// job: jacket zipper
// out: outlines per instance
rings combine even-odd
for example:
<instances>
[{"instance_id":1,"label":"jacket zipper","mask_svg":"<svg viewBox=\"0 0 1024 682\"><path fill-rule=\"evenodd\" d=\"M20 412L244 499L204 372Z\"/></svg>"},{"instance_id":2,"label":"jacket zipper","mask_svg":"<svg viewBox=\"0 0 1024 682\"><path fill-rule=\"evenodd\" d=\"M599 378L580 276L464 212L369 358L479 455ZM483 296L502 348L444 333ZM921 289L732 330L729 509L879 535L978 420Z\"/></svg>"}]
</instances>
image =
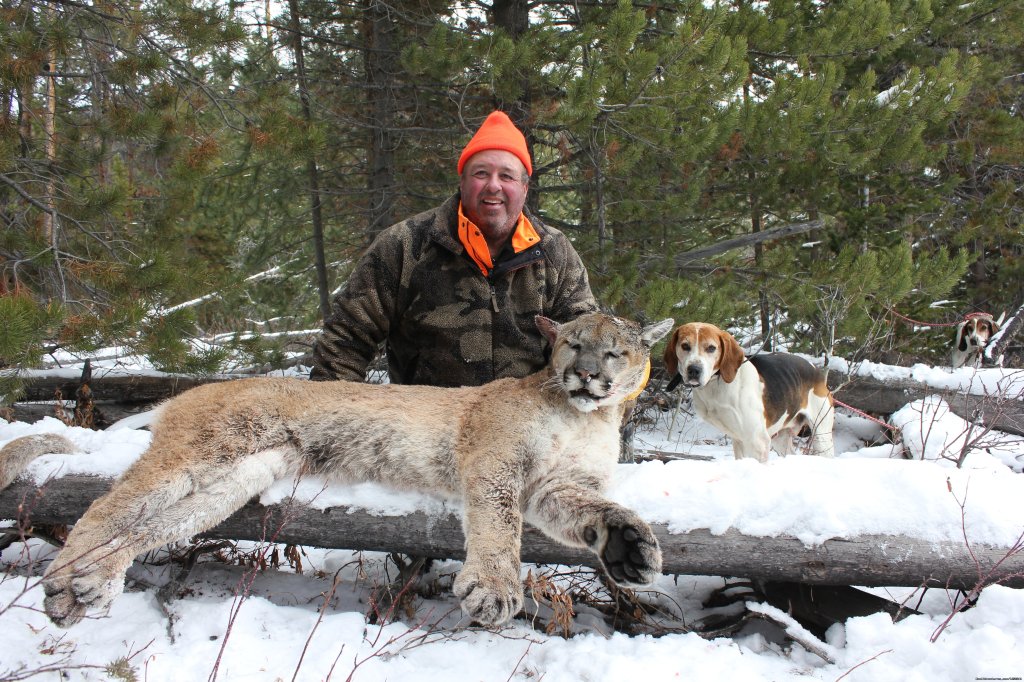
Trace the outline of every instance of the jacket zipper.
<instances>
[{"instance_id":1,"label":"jacket zipper","mask_svg":"<svg viewBox=\"0 0 1024 682\"><path fill-rule=\"evenodd\" d=\"M526 267L542 259L543 255L542 251L536 247L531 247L532 252L520 261L509 267L496 266L486 278L488 283L492 306L492 310L496 313L500 312L497 299L496 290L494 283L496 278Z\"/></svg>"},{"instance_id":2,"label":"jacket zipper","mask_svg":"<svg viewBox=\"0 0 1024 682\"><path fill-rule=\"evenodd\" d=\"M494 285L492 281L488 278L489 289L492 305L493 312L497 313L500 312L498 305L496 294L496 290Z\"/></svg>"}]
</instances>

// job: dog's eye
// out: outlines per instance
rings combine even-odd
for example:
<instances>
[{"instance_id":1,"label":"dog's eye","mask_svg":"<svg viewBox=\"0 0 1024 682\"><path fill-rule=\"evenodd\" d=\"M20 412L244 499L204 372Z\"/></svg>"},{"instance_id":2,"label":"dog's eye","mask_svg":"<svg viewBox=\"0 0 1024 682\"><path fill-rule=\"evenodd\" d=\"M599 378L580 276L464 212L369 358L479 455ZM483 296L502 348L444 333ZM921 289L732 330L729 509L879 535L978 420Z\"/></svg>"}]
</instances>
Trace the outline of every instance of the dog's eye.
<instances>
[{"instance_id":1,"label":"dog's eye","mask_svg":"<svg viewBox=\"0 0 1024 682\"><path fill-rule=\"evenodd\" d=\"M683 351L688 352L692 349L689 343L683 343L679 346Z\"/></svg>"},{"instance_id":2,"label":"dog's eye","mask_svg":"<svg viewBox=\"0 0 1024 682\"><path fill-rule=\"evenodd\" d=\"M710 354L717 352L717 348L714 344L710 344L706 346L706 352Z\"/></svg>"}]
</instances>

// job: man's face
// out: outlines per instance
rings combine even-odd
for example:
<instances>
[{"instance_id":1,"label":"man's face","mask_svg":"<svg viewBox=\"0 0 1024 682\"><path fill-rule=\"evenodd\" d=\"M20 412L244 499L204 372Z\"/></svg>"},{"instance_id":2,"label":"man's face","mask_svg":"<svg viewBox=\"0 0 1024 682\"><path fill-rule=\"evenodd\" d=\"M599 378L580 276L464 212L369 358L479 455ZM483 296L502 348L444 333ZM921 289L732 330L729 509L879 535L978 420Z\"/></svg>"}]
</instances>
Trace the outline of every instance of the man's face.
<instances>
[{"instance_id":1,"label":"man's face","mask_svg":"<svg viewBox=\"0 0 1024 682\"><path fill-rule=\"evenodd\" d=\"M514 230L526 200L528 185L525 167L515 154L503 150L484 150L473 155L464 165L460 183L461 201L464 214L482 231L493 255L507 242Z\"/></svg>"}]
</instances>

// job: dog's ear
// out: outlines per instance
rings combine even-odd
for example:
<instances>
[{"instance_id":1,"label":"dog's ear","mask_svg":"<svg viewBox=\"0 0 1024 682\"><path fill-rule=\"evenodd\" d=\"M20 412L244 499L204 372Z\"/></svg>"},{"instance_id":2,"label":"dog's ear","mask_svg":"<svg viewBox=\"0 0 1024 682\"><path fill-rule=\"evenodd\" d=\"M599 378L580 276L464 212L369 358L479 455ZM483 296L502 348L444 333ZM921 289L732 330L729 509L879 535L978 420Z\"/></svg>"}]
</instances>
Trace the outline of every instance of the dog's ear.
<instances>
[{"instance_id":1,"label":"dog's ear","mask_svg":"<svg viewBox=\"0 0 1024 682\"><path fill-rule=\"evenodd\" d=\"M721 357L718 368L722 380L726 383L731 383L735 378L737 372L740 366L745 360L745 355L741 347L737 341L732 335L722 329L720 332L720 339Z\"/></svg>"},{"instance_id":2,"label":"dog's ear","mask_svg":"<svg viewBox=\"0 0 1024 682\"><path fill-rule=\"evenodd\" d=\"M961 323L956 329L955 335L956 347L962 352L967 351L968 347L965 331L966 331L966 323Z\"/></svg>"},{"instance_id":3,"label":"dog's ear","mask_svg":"<svg viewBox=\"0 0 1024 682\"><path fill-rule=\"evenodd\" d=\"M675 329L670 336L663 354L663 360L669 377L674 377L678 371L678 358L676 354L676 348L678 341L678 337L682 326Z\"/></svg>"}]
</instances>

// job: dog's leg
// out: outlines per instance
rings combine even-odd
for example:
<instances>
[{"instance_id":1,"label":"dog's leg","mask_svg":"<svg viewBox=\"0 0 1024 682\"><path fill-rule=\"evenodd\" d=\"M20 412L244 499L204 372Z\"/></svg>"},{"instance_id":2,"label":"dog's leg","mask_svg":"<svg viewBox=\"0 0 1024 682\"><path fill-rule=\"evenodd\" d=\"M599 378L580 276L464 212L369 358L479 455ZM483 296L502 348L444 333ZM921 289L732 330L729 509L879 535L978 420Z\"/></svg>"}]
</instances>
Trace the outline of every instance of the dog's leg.
<instances>
[{"instance_id":1,"label":"dog's leg","mask_svg":"<svg viewBox=\"0 0 1024 682\"><path fill-rule=\"evenodd\" d=\"M287 450L276 449L263 451L225 465L212 465L199 481L195 471L160 472L161 461L148 467L142 460L104 496L95 501L70 534L64 548L51 563L44 576L45 608L52 621L63 628L79 621L90 608L104 609L123 590L125 572L138 554L207 530L223 520L286 473Z\"/></svg>"},{"instance_id":2,"label":"dog's leg","mask_svg":"<svg viewBox=\"0 0 1024 682\"><path fill-rule=\"evenodd\" d=\"M526 506L526 519L552 538L570 546L587 547L597 555L609 576L617 583L625 586L650 584L661 573L662 559L659 545L649 525L633 511L607 499L593 489L563 479L549 484L531 495Z\"/></svg>"},{"instance_id":3,"label":"dog's leg","mask_svg":"<svg viewBox=\"0 0 1024 682\"><path fill-rule=\"evenodd\" d=\"M771 438L771 447L782 456L787 456L792 454L796 451L793 444L794 432L788 428L784 428Z\"/></svg>"},{"instance_id":4,"label":"dog's leg","mask_svg":"<svg viewBox=\"0 0 1024 682\"><path fill-rule=\"evenodd\" d=\"M753 458L762 463L767 462L772 441L765 428L760 431L755 433L748 439L741 440L732 436L734 455L736 459Z\"/></svg>"}]
</instances>

